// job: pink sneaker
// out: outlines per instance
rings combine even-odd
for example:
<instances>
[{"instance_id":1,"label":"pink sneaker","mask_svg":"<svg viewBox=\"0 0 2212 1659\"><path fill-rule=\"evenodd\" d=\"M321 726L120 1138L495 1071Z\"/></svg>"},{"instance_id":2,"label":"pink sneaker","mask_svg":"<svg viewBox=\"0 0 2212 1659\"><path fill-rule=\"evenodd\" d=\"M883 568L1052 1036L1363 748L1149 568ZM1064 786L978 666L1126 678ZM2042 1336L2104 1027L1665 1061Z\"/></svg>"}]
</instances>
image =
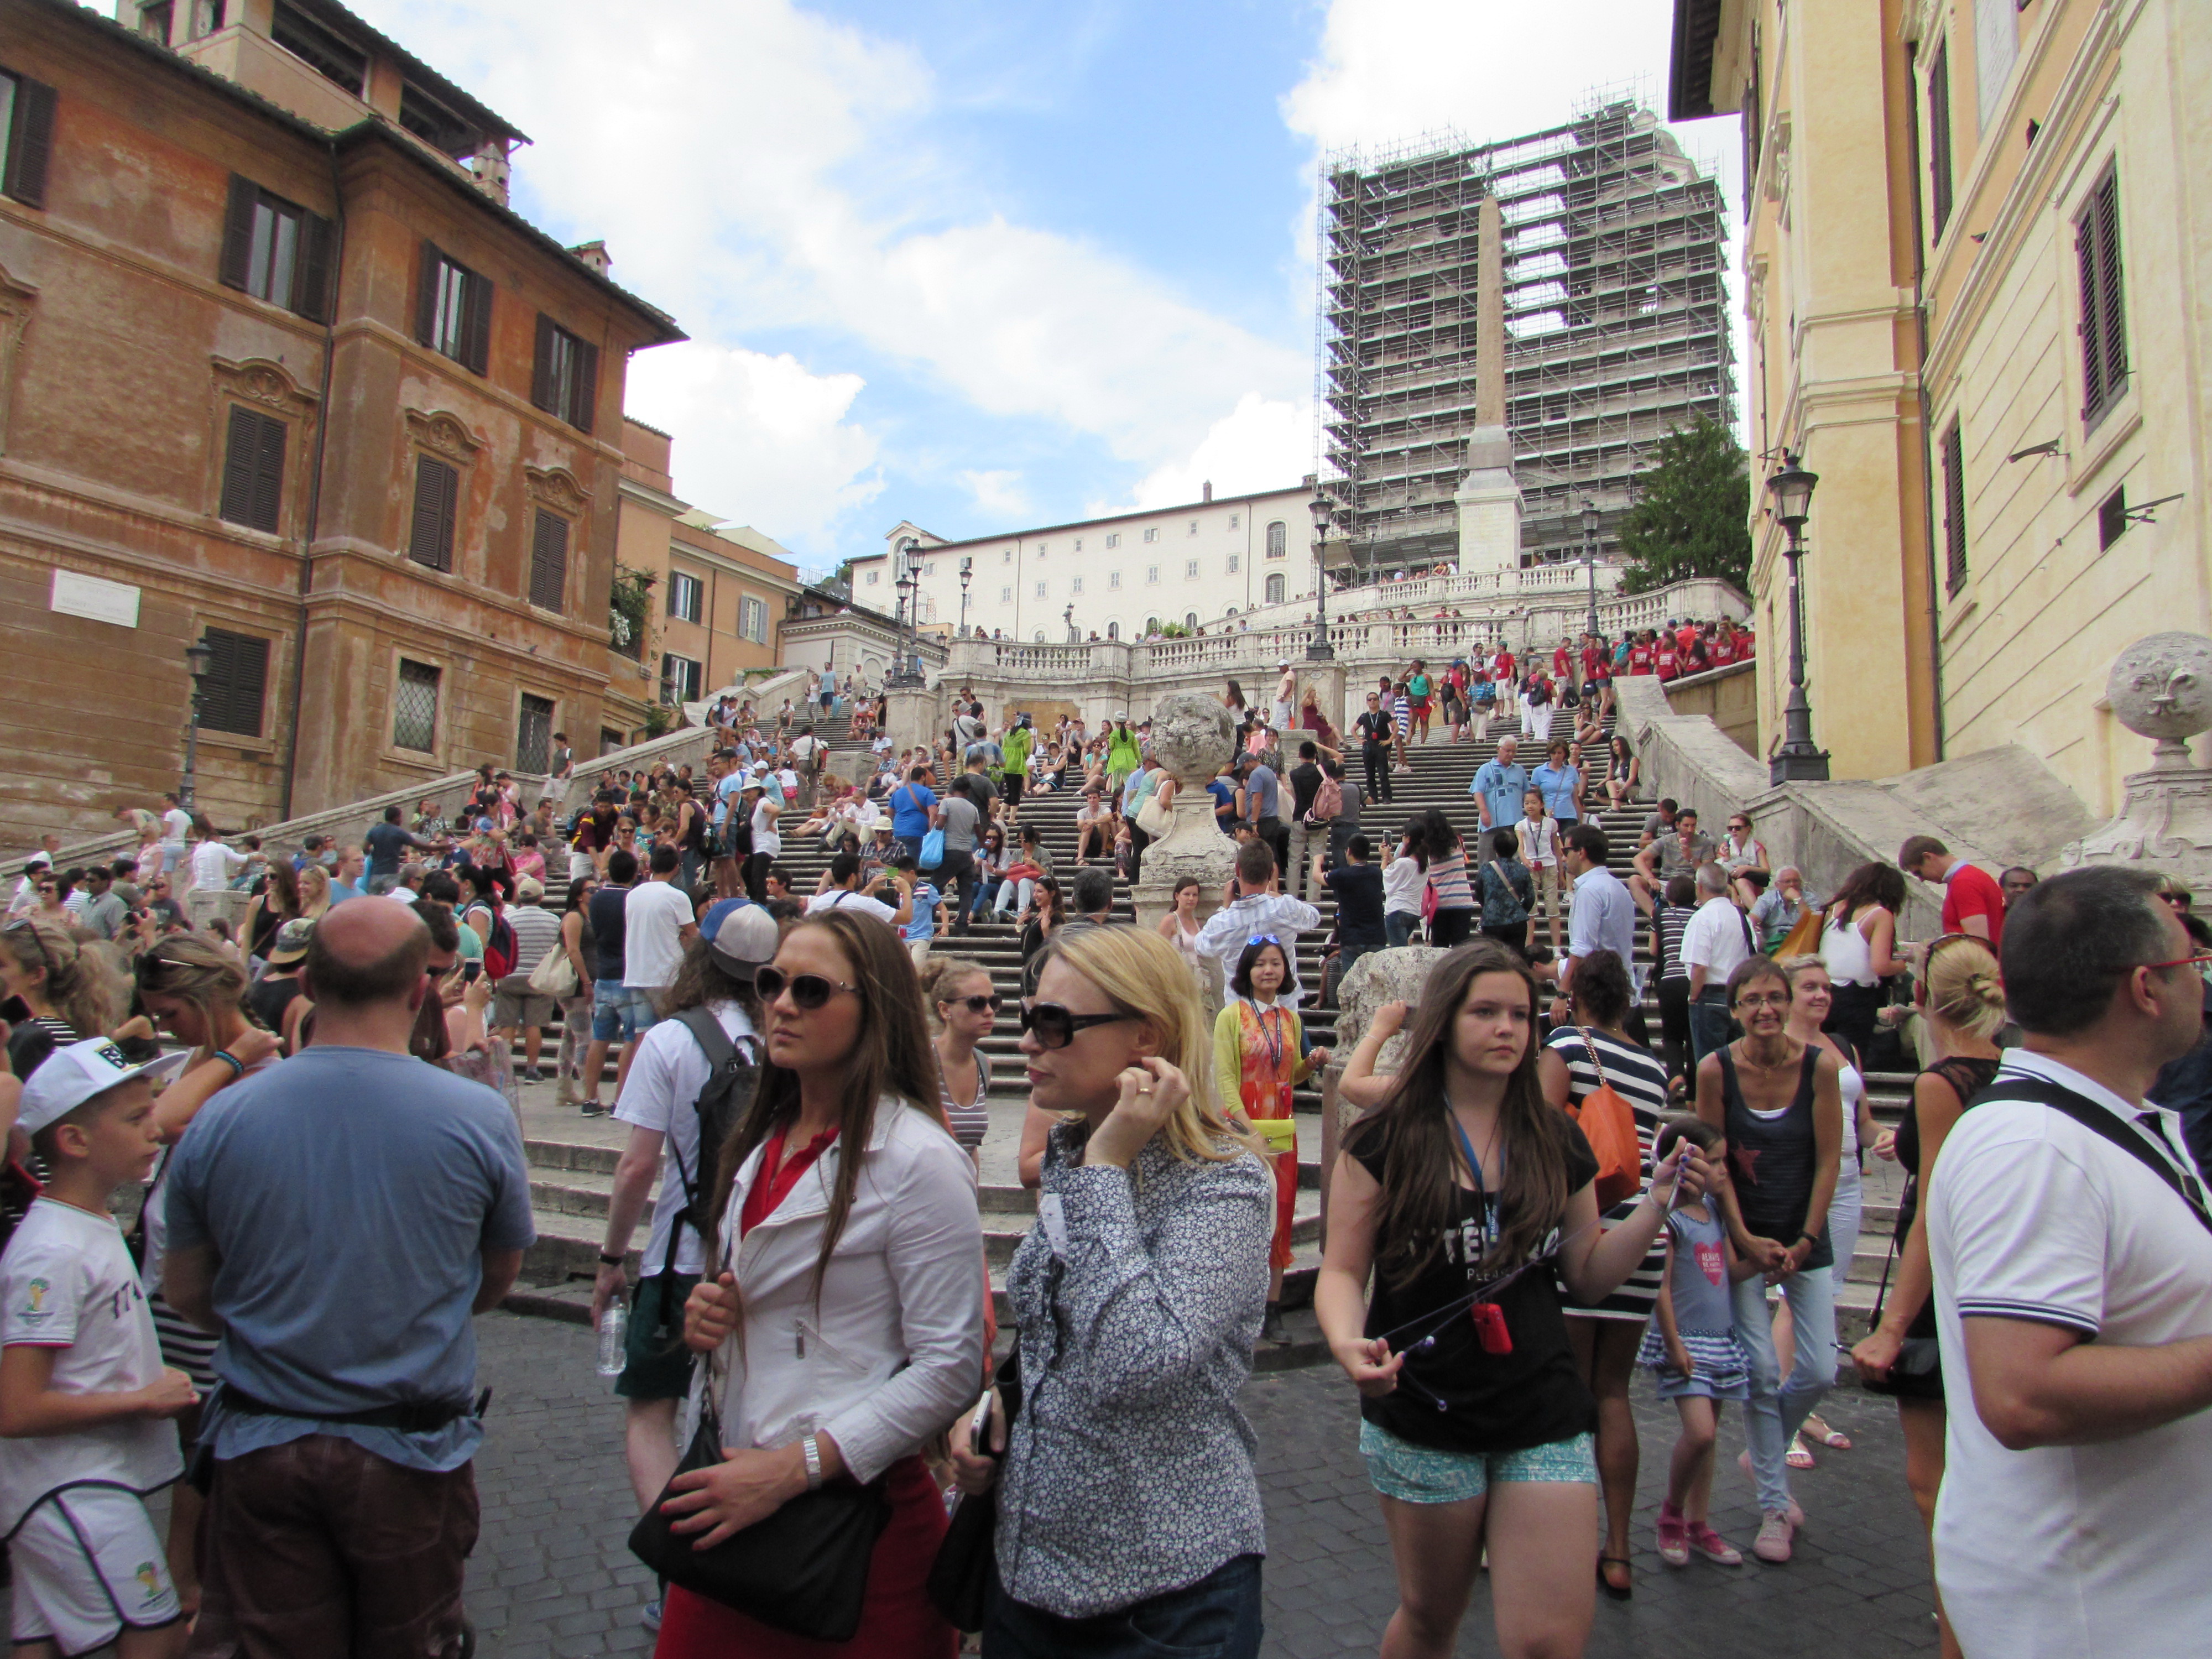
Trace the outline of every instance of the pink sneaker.
<instances>
[{"instance_id":1,"label":"pink sneaker","mask_svg":"<svg viewBox=\"0 0 2212 1659\"><path fill-rule=\"evenodd\" d=\"M1658 1557L1669 1567L1680 1568L1687 1565L1691 1546L1688 1525L1681 1514L1670 1504L1662 1503L1656 1524L1656 1544Z\"/></svg>"},{"instance_id":2,"label":"pink sneaker","mask_svg":"<svg viewBox=\"0 0 2212 1659\"><path fill-rule=\"evenodd\" d=\"M1705 1522L1686 1523L1687 1548L1717 1565L1738 1567L1743 1561L1742 1554Z\"/></svg>"},{"instance_id":3,"label":"pink sneaker","mask_svg":"<svg viewBox=\"0 0 2212 1659\"><path fill-rule=\"evenodd\" d=\"M1762 1562L1777 1565L1788 1563L1792 1554L1793 1529L1787 1515L1783 1511L1771 1510L1765 1513L1752 1551Z\"/></svg>"}]
</instances>

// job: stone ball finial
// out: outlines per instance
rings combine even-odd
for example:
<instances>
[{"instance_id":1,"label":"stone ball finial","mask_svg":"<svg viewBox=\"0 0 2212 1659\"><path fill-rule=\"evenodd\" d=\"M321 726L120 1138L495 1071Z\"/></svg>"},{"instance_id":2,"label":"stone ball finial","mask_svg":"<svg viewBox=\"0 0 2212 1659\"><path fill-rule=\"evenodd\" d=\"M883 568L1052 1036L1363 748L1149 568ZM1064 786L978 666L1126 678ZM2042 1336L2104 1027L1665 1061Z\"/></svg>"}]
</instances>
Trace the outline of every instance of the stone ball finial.
<instances>
[{"instance_id":1,"label":"stone ball finial","mask_svg":"<svg viewBox=\"0 0 2212 1659\"><path fill-rule=\"evenodd\" d=\"M2176 630L2146 636L2124 649L2115 660L2107 680L2107 697L2118 718L2130 731L2155 740L2155 757L2187 764L2186 740L2212 727L2212 637Z\"/></svg>"},{"instance_id":2,"label":"stone ball finial","mask_svg":"<svg viewBox=\"0 0 2212 1659\"><path fill-rule=\"evenodd\" d=\"M1235 723L1227 708L1211 695L1192 691L1172 692L1156 702L1152 711L1152 751L1163 768L1184 787L1202 787L1212 781L1235 749Z\"/></svg>"}]
</instances>

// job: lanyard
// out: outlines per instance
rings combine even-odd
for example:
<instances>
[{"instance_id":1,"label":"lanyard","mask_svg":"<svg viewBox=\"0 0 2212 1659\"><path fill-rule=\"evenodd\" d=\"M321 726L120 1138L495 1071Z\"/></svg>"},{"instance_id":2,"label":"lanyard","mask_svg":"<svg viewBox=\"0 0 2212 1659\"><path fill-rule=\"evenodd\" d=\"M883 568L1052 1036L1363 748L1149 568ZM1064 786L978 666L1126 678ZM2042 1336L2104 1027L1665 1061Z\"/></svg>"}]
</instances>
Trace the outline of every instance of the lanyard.
<instances>
[{"instance_id":1,"label":"lanyard","mask_svg":"<svg viewBox=\"0 0 2212 1659\"><path fill-rule=\"evenodd\" d=\"M1482 1201L1482 1231L1486 1249L1495 1249L1499 1239L1499 1228L1496 1206L1491 1202L1485 1183L1483 1170L1468 1137L1455 1114L1447 1107L1447 1114L1474 1177L1476 1193Z\"/></svg>"}]
</instances>

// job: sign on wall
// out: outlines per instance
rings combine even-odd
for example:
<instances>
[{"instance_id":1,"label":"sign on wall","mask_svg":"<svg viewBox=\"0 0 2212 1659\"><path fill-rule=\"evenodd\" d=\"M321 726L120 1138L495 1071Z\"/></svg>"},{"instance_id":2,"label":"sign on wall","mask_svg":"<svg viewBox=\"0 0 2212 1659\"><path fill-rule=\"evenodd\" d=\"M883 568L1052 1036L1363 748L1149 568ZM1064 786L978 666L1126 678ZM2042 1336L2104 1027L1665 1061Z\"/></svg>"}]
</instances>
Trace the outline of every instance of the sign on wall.
<instances>
[{"instance_id":1,"label":"sign on wall","mask_svg":"<svg viewBox=\"0 0 2212 1659\"><path fill-rule=\"evenodd\" d=\"M50 608L52 612L71 615L126 628L137 627L141 590L137 586L119 583L58 568L52 574Z\"/></svg>"}]
</instances>

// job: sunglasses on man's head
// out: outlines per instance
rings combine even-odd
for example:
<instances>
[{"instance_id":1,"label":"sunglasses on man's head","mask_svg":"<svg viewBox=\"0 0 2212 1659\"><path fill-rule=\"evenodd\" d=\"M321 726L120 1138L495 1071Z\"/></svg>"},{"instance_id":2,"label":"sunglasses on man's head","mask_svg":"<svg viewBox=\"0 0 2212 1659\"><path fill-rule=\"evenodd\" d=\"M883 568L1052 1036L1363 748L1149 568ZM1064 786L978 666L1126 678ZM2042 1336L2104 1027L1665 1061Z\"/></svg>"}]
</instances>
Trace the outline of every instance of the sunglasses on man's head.
<instances>
[{"instance_id":1,"label":"sunglasses on man's head","mask_svg":"<svg viewBox=\"0 0 2212 1659\"><path fill-rule=\"evenodd\" d=\"M1133 1019L1138 1016L1120 1013L1076 1015L1060 1004L1036 1003L1024 1006L1018 1016L1022 1031L1035 1034L1041 1047L1048 1049L1066 1048L1079 1032L1096 1026Z\"/></svg>"},{"instance_id":2,"label":"sunglasses on man's head","mask_svg":"<svg viewBox=\"0 0 2212 1659\"><path fill-rule=\"evenodd\" d=\"M856 987L814 974L789 975L770 965L764 965L755 970L754 985L763 1004L772 1003L787 990L793 1005L804 1012L822 1009L836 992L843 991L859 994Z\"/></svg>"}]
</instances>

